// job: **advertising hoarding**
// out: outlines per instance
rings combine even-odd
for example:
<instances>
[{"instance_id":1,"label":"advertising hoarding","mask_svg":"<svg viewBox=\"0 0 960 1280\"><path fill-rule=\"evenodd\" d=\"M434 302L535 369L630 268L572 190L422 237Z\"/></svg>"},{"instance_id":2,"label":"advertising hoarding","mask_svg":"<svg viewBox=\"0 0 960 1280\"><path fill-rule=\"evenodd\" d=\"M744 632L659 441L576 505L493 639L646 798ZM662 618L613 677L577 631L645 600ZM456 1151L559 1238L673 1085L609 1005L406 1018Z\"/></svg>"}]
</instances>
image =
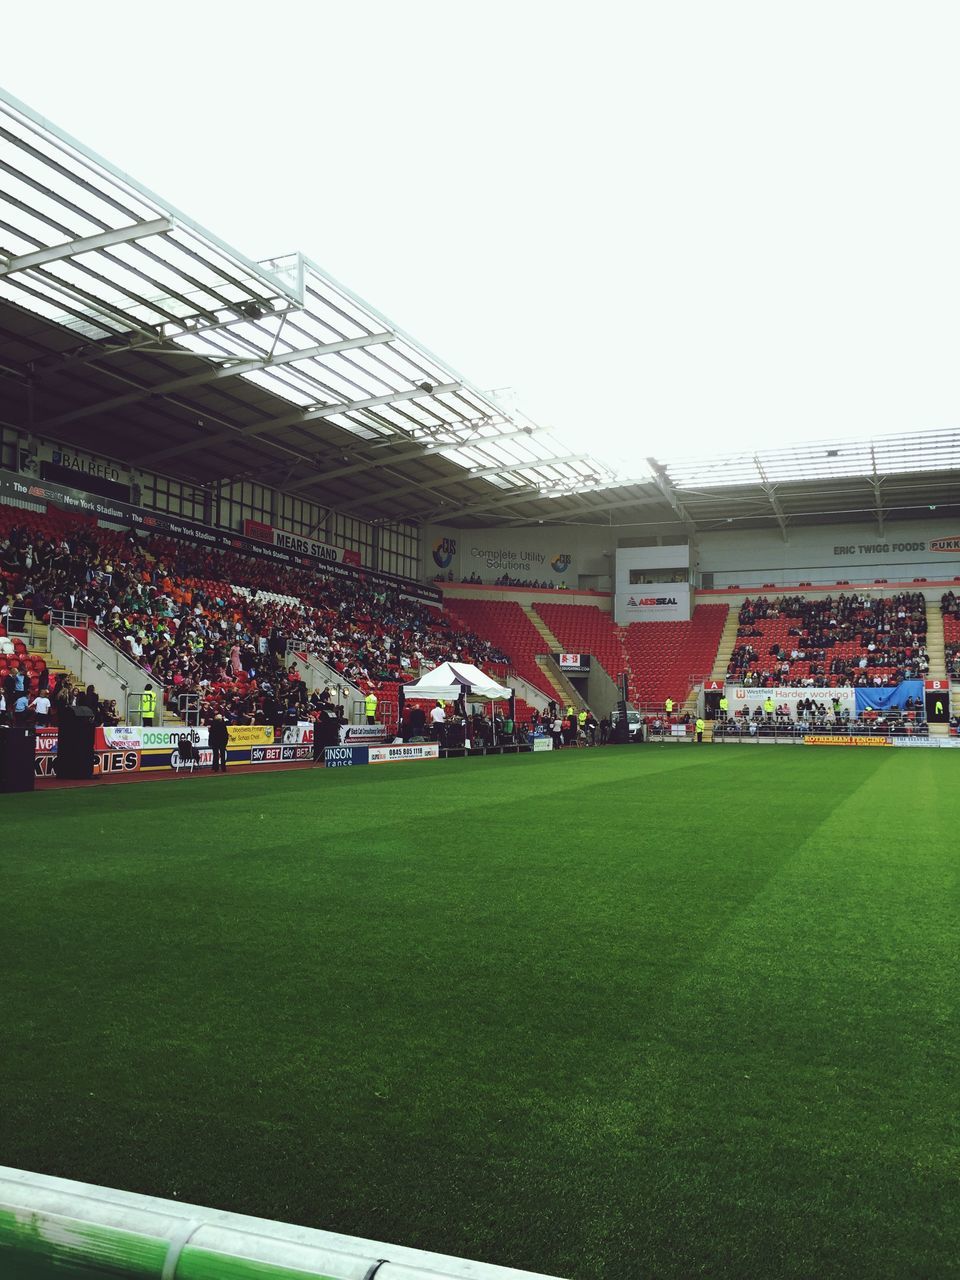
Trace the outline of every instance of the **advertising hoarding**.
<instances>
[{"instance_id":1,"label":"advertising hoarding","mask_svg":"<svg viewBox=\"0 0 960 1280\"><path fill-rule=\"evenodd\" d=\"M825 706L829 715L833 715L832 703L835 697L839 700L841 712L848 711L851 719L856 719L856 696L853 687L826 688L822 687L801 687L749 688L728 686L725 690L729 705L730 716L746 709L752 714L757 707L762 707L768 696L775 707L786 704L792 718L797 719L797 702L810 699Z\"/></svg>"},{"instance_id":2,"label":"advertising hoarding","mask_svg":"<svg viewBox=\"0 0 960 1280\"><path fill-rule=\"evenodd\" d=\"M431 759L439 759L439 745L435 743L425 743L421 744L402 744L372 747L368 748L368 763L373 764Z\"/></svg>"},{"instance_id":3,"label":"advertising hoarding","mask_svg":"<svg viewBox=\"0 0 960 1280\"><path fill-rule=\"evenodd\" d=\"M560 653L555 656L560 669L565 673L574 675L581 674L589 674L591 659L591 655L578 653Z\"/></svg>"}]
</instances>

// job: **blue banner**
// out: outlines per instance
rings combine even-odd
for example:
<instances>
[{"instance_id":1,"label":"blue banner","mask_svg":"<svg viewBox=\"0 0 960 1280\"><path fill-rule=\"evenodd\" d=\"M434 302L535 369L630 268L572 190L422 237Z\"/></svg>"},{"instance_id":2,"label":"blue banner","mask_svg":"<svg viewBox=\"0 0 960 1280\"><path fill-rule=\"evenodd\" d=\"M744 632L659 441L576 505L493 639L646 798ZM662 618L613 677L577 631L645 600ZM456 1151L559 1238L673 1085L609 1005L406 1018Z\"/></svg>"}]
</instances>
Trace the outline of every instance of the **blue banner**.
<instances>
[{"instance_id":1,"label":"blue banner","mask_svg":"<svg viewBox=\"0 0 960 1280\"><path fill-rule=\"evenodd\" d=\"M327 746L325 750L325 767L329 768L336 767L348 767L358 765L364 765L369 763L369 747L341 746Z\"/></svg>"},{"instance_id":2,"label":"blue banner","mask_svg":"<svg viewBox=\"0 0 960 1280\"><path fill-rule=\"evenodd\" d=\"M882 711L891 708L903 708L907 698L912 698L921 710L924 704L924 688L922 680L907 680L894 687L855 687L856 710L858 718L866 710Z\"/></svg>"}]
</instances>

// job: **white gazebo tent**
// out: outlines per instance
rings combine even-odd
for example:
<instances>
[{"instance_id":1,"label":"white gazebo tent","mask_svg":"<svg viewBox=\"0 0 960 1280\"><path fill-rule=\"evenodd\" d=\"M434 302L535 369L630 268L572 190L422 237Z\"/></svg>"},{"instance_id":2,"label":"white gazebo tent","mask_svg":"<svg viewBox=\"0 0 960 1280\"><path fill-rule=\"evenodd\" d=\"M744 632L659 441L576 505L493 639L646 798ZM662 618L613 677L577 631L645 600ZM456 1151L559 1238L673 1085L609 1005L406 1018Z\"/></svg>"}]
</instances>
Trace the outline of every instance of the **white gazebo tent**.
<instances>
[{"instance_id":1,"label":"white gazebo tent","mask_svg":"<svg viewBox=\"0 0 960 1280\"><path fill-rule=\"evenodd\" d=\"M441 700L445 702L456 702L462 697L467 701L481 701L485 702L508 701L513 697L513 690L501 685L475 666L467 663L444 662L432 670L422 674L416 682L403 686L404 701L415 699Z\"/></svg>"}]
</instances>

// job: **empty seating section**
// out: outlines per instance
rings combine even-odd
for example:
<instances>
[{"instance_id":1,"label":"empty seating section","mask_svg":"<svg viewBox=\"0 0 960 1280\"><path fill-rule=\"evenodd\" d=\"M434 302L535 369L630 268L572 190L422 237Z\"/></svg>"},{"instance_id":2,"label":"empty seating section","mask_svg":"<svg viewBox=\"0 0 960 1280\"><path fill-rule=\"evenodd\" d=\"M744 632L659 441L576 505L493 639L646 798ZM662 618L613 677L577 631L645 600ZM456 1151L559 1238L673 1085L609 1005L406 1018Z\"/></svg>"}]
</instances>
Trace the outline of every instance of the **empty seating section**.
<instances>
[{"instance_id":1,"label":"empty seating section","mask_svg":"<svg viewBox=\"0 0 960 1280\"><path fill-rule=\"evenodd\" d=\"M720 605L696 605L690 622L656 622L634 623L624 630L624 643L630 675L630 693L632 702L639 708L661 708L668 697L681 706L694 681L709 675L714 665L729 606Z\"/></svg>"},{"instance_id":2,"label":"empty seating section","mask_svg":"<svg viewBox=\"0 0 960 1280\"><path fill-rule=\"evenodd\" d=\"M610 614L593 605L550 603L533 606L567 651L589 653L615 681L625 670L629 676L630 701L640 707L660 707L668 696L679 704L685 699L694 679L709 674L714 662L728 609L727 605L698 605L690 621L637 623L618 628Z\"/></svg>"},{"instance_id":3,"label":"empty seating section","mask_svg":"<svg viewBox=\"0 0 960 1280\"><path fill-rule=\"evenodd\" d=\"M546 644L519 604L513 601L498 601L457 599L447 602L447 610L461 625L489 642L508 656L518 675L544 692L546 697L553 697L543 672L536 662L536 656L546 653Z\"/></svg>"},{"instance_id":4,"label":"empty seating section","mask_svg":"<svg viewBox=\"0 0 960 1280\"><path fill-rule=\"evenodd\" d=\"M532 606L563 646L563 651L589 654L598 661L610 677L616 681L625 668L626 658L621 640L621 633L610 614L593 605L540 602Z\"/></svg>"},{"instance_id":5,"label":"empty seating section","mask_svg":"<svg viewBox=\"0 0 960 1280\"><path fill-rule=\"evenodd\" d=\"M927 627L924 596L920 593L902 593L894 597L874 598L853 594L808 599L800 596L746 599L740 610L738 637L728 669L728 677L752 686L771 687L780 686L895 685L906 679L923 677L929 667L925 645Z\"/></svg>"},{"instance_id":6,"label":"empty seating section","mask_svg":"<svg viewBox=\"0 0 960 1280\"><path fill-rule=\"evenodd\" d=\"M708 675L713 666L728 611L728 605L696 605L692 621L672 623L637 623L625 628L618 627L610 614L595 605L537 602L533 607L565 651L590 654L614 681L625 671L629 674L630 699L637 707L660 707L667 695L681 703L689 692L692 678ZM547 643L516 603L505 601L456 600L450 605L470 628L498 644L511 655L518 673L528 679L544 680L534 659L547 651Z\"/></svg>"}]
</instances>

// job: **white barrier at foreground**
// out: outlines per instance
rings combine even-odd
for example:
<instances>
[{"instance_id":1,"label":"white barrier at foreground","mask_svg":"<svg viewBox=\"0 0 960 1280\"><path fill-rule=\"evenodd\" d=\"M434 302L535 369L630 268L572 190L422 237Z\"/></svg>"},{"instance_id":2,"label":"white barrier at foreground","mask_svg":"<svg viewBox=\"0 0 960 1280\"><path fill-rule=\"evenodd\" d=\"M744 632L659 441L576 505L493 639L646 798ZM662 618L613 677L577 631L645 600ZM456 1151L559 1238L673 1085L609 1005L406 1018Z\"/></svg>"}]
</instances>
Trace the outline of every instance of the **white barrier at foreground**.
<instances>
[{"instance_id":1,"label":"white barrier at foreground","mask_svg":"<svg viewBox=\"0 0 960 1280\"><path fill-rule=\"evenodd\" d=\"M497 1265L478 1263L403 1247L110 1189L0 1166L0 1276L9 1277L29 1276L31 1280L62 1280L67 1276L83 1276L85 1280L117 1280L118 1276L141 1280L308 1280L312 1276L335 1280L517 1280L548 1280L552 1278Z\"/></svg>"}]
</instances>

